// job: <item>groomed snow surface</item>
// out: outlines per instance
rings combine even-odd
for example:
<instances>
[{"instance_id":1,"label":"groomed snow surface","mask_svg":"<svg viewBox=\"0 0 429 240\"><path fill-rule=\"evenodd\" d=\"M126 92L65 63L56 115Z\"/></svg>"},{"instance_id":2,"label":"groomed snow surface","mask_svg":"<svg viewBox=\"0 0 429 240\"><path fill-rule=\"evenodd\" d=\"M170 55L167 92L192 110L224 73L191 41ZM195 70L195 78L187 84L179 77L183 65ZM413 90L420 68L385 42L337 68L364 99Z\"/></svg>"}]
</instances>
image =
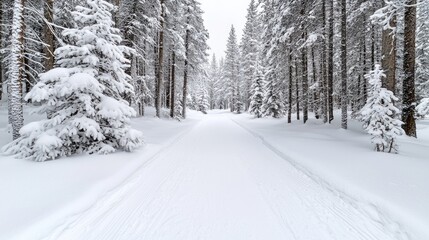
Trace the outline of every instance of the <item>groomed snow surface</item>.
<instances>
[{"instance_id":1,"label":"groomed snow surface","mask_svg":"<svg viewBox=\"0 0 429 240\"><path fill-rule=\"evenodd\" d=\"M284 119L255 119L247 114L235 115L225 111L211 111L208 115L192 112L189 120L181 122L155 118L150 110L147 117L133 120L133 126L144 133L147 146L132 153L118 153L105 156L87 155L40 163L0 156L0 239L36 239L105 240L109 239L186 240L200 239L209 240L290 240L301 239L305 240L404 239L429 240L429 120L418 121L419 139L401 138L399 155L374 152L368 135L364 135L359 123L351 121L349 131L340 130L338 121L328 126L313 118L304 126L299 120L288 125ZM0 147L10 140L5 127L7 122L6 110L2 107L0 111ZM26 117L30 122L41 116Z\"/></svg>"}]
</instances>

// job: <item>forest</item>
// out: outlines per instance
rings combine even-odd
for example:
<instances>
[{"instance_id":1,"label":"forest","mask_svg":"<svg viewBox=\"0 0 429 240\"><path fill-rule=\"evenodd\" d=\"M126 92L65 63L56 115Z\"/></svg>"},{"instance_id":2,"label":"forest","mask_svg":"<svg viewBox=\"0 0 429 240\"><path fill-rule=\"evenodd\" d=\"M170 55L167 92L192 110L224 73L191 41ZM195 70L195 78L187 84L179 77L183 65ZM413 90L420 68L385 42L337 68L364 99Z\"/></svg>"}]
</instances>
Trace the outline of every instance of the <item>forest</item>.
<instances>
[{"instance_id":1,"label":"forest","mask_svg":"<svg viewBox=\"0 0 429 240\"><path fill-rule=\"evenodd\" d=\"M62 0L9 0L1 3L1 67L0 82L3 101L7 102L13 140L20 138L23 125L23 107L33 102L46 106L39 110L51 118L67 105L80 104L78 97L74 103L57 103L73 96L74 88L60 96L40 96L44 91L54 88L62 89L51 70L59 68L87 70L92 68L110 75L100 83L103 88L118 84L117 89L101 90L101 94L110 97L131 107L125 117L144 116L146 106L156 107L156 117L186 118L186 108L206 112L211 109L229 109L235 113L249 112L259 118L269 116L276 118L287 117L290 123L293 113L305 123L311 114L325 123L332 123L335 110L341 110L342 128L347 129L348 118L361 119L366 129L377 139L383 139L388 143L378 147L392 151L393 139L400 134L417 137L415 119L427 115L429 107L429 3L425 0L404 0L386 1L344 0L332 1L322 0L300 1L252 0L249 6L244 31L240 40L232 25L226 47L225 56L209 56L208 32L204 25L202 8L197 0L114 0L110 1ZM45 131L62 125L74 115L70 113L59 122L40 130ZM119 52L113 55L101 52L106 48ZM89 58L98 58L100 62L91 63ZM387 127L379 133L380 125ZM75 130L80 131L87 128L82 126Z\"/></svg>"}]
</instances>

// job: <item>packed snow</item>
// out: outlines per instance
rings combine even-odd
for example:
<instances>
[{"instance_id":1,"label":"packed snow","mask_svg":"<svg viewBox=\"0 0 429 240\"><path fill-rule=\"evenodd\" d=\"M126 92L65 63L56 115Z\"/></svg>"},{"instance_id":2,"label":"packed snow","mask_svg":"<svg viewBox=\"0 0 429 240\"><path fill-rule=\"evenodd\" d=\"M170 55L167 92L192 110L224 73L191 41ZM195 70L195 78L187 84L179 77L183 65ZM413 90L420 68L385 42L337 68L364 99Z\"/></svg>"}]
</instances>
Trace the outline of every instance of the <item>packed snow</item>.
<instances>
[{"instance_id":1,"label":"packed snow","mask_svg":"<svg viewBox=\"0 0 429 240\"><path fill-rule=\"evenodd\" d=\"M418 121L419 139L399 137L399 154L376 153L358 121L351 121L349 131L339 130L339 121L328 126L313 118L305 125L297 121L287 124L285 119L255 118L247 114L238 115L223 111L210 111L208 115L191 111L191 119L182 122L155 118L152 108L146 117L131 120L133 128L144 131L146 146L132 153L117 153L110 155L81 155L40 163L1 156L0 171L2 197L0 205L0 229L0 239L152 239L235 239L380 239L429 239L429 202L429 189L428 184L429 120ZM0 126L6 126L6 111L3 107L0 112ZM25 119L32 121L43 117L34 115ZM0 145L6 144L10 139L2 137ZM7 128L2 128L2 135L7 136Z\"/></svg>"}]
</instances>

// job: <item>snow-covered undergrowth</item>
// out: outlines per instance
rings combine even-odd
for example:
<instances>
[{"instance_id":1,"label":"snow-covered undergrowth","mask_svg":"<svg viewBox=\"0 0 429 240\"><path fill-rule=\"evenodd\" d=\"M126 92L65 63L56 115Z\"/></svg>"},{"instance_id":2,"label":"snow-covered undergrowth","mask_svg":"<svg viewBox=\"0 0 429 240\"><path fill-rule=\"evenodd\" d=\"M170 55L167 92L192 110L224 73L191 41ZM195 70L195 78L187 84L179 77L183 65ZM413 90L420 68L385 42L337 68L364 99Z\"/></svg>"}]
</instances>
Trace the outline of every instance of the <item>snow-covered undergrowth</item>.
<instances>
[{"instance_id":1,"label":"snow-covered undergrowth","mask_svg":"<svg viewBox=\"0 0 429 240\"><path fill-rule=\"evenodd\" d=\"M332 125L324 125L321 120L311 119L305 126L300 120L287 125L287 119L273 119L269 118L257 119L245 114L235 116L234 120L240 125L262 139L263 143L300 169L313 179L345 198L350 198L349 201L365 211L374 219L386 225L391 225L392 229L403 229L409 239L429 239L429 173L429 120L422 120L417 122L418 140L404 136L398 138L399 154L376 153L369 136L363 132L361 123L354 121L350 122L349 130L345 131L340 129L340 123L337 119ZM335 118L340 119L339 112Z\"/></svg>"},{"instance_id":2,"label":"snow-covered undergrowth","mask_svg":"<svg viewBox=\"0 0 429 240\"><path fill-rule=\"evenodd\" d=\"M158 119L154 117L154 109L148 109L147 117L132 119L132 126L143 132L146 144L144 148L139 149L132 153L120 152L108 155L78 155L68 158L40 163L33 162L29 160L16 159L9 156L0 155L0 239L39 239L46 236L72 216L89 208L104 196L109 194L115 187L128 180L134 172L151 161L162 149L166 148L198 122L201 114L192 111L189 120L179 122L175 120ZM7 112L5 106L0 106L0 147L11 141L11 137L7 130ZM25 109L25 123L42 119L42 116L28 114L29 109Z\"/></svg>"}]
</instances>

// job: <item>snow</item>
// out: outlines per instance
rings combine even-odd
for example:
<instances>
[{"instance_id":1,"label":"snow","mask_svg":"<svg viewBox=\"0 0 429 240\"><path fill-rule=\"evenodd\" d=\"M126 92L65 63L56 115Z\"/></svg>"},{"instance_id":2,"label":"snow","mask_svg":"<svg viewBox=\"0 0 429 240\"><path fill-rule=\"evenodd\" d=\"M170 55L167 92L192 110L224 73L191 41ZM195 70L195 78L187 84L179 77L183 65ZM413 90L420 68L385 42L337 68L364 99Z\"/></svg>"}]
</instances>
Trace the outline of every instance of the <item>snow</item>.
<instances>
[{"instance_id":1,"label":"snow","mask_svg":"<svg viewBox=\"0 0 429 240\"><path fill-rule=\"evenodd\" d=\"M107 155L84 155L65 158L58 160L39 163L0 155L0 187L1 191L0 206L0 239L40 239L46 236L58 225L62 224L65 219L90 208L101 198L116 187L127 180L133 173L154 159L157 154L171 144L182 134L198 122L199 114L191 114L191 119L180 122L173 120L159 120L154 118L154 110L148 109L146 118L132 119L132 126L145 133L146 146L132 153L123 152ZM0 110L0 147L11 141L7 130L7 109L1 105ZM30 122L43 119L41 115L29 115L30 109L26 109L25 114L26 121ZM132 131L128 133L132 135L141 134Z\"/></svg>"},{"instance_id":2,"label":"snow","mask_svg":"<svg viewBox=\"0 0 429 240\"><path fill-rule=\"evenodd\" d=\"M310 119L306 125L296 121L288 125L285 119L256 119L248 114L237 115L224 111L211 111L206 115L191 111L191 119L182 122L153 118L154 112L151 108L149 116L132 120L133 127L144 132L146 146L132 153L118 153L107 155L84 155L39 163L2 156L0 160L0 217L0 235L0 239L113 239L120 240L149 239L153 240L170 239L223 239L306 239L332 239L345 240L364 239L385 240L398 239L423 240L429 238L429 189L428 184L429 120L418 121L419 139L398 138L399 154L376 153L373 149L369 135L365 134L359 121L349 121L350 130L341 130L339 120L330 125L322 124L320 120ZM6 126L6 109L0 109L0 126ZM10 139L0 139L0 147ZM34 120L41 117L36 115L25 119ZM3 136L7 129L0 129Z\"/></svg>"},{"instance_id":3,"label":"snow","mask_svg":"<svg viewBox=\"0 0 429 240\"><path fill-rule=\"evenodd\" d=\"M319 120L312 119L305 125L300 121L296 121L289 125L285 119L256 119L243 115L237 117L236 121L248 129L266 145L283 156L294 165L320 184L353 203L359 209L375 217L387 227L396 228L397 231L405 232L409 239L429 239L429 202L429 176L426 171L429 167L429 120L418 121L417 130L419 138L415 139L403 136L398 139L399 149L399 154L376 153L373 149L369 135L364 134L360 122L350 120L348 132L340 129L340 113L336 112L336 119L332 125L325 125Z\"/></svg>"}]
</instances>

